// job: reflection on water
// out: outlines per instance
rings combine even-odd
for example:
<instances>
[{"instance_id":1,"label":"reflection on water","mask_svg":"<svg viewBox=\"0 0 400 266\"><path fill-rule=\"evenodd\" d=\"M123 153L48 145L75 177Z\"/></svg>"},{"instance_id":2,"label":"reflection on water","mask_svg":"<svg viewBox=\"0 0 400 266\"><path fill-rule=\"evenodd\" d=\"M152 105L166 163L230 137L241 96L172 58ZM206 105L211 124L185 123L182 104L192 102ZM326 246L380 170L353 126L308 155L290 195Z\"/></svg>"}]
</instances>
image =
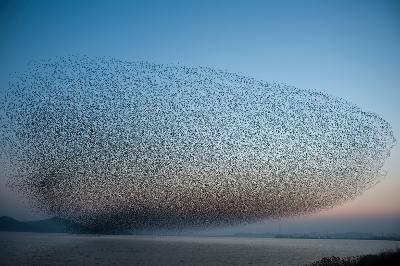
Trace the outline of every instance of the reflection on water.
<instances>
[{"instance_id":1,"label":"reflection on water","mask_svg":"<svg viewBox=\"0 0 400 266\"><path fill-rule=\"evenodd\" d=\"M3 265L140 265L275 265L303 265L317 260L327 256L351 256L378 253L382 251L400 248L400 242L375 240L293 239L228 238L220 237L131 236L106 236L28 233L0 233L0 260Z\"/></svg>"}]
</instances>

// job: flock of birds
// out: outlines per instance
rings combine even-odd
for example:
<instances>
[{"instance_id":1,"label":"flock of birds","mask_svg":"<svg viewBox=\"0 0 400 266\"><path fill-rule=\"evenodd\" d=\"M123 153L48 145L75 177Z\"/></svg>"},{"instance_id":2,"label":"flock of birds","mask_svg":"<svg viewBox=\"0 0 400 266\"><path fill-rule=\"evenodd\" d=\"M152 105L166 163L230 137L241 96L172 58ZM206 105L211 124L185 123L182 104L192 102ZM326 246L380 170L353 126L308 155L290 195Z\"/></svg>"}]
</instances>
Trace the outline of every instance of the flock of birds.
<instances>
[{"instance_id":1,"label":"flock of birds","mask_svg":"<svg viewBox=\"0 0 400 266\"><path fill-rule=\"evenodd\" d=\"M12 187L31 198L36 207L50 214L69 219L97 231L109 231L123 229L173 228L235 224L305 214L332 207L354 198L378 182L384 174L382 167L395 142L390 125L376 114L365 112L347 101L318 92L300 89L277 83L268 83L241 75L202 67L188 67L124 61L114 59L71 56L33 63L27 72L16 75L11 83L3 102L2 145L6 149L13 172L10 177Z\"/></svg>"}]
</instances>

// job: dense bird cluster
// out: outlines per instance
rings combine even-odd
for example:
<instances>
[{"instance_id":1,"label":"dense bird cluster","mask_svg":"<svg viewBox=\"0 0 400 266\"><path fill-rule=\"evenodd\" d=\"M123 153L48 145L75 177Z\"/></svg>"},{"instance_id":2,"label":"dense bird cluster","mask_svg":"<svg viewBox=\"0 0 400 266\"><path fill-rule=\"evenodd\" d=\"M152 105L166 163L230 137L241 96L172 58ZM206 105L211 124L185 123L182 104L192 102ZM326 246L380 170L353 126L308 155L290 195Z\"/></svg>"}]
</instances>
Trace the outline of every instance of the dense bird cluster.
<instances>
[{"instance_id":1,"label":"dense bird cluster","mask_svg":"<svg viewBox=\"0 0 400 266\"><path fill-rule=\"evenodd\" d=\"M64 57L32 64L27 72L16 76L10 84L3 106L5 110L2 143L7 150L13 170L12 185L32 198L37 206L48 213L72 220L93 229L102 231L131 228L156 228L231 224L304 214L331 207L354 198L378 182L382 174L382 167L395 141L389 124L375 114L363 111L345 100L314 91L304 90L276 83L267 83L237 74L207 68L160 65L143 62L127 62L113 59L82 57Z\"/></svg>"}]
</instances>

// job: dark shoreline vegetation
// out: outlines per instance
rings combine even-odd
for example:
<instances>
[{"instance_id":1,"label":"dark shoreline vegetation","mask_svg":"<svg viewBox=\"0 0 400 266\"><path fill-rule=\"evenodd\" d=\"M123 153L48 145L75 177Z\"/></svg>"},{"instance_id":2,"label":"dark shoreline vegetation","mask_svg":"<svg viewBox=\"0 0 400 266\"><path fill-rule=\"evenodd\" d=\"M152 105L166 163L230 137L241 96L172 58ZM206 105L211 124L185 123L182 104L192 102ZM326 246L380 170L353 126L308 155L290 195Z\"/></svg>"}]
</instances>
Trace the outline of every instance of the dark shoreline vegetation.
<instances>
[{"instance_id":1,"label":"dark shoreline vegetation","mask_svg":"<svg viewBox=\"0 0 400 266\"><path fill-rule=\"evenodd\" d=\"M311 266L361 266L384 265L391 265L395 266L400 265L400 249L393 251L388 251L377 254L371 255L366 255L351 257L341 258L333 256L331 257L327 257L308 265Z\"/></svg>"},{"instance_id":2,"label":"dark shoreline vegetation","mask_svg":"<svg viewBox=\"0 0 400 266\"><path fill-rule=\"evenodd\" d=\"M0 218L0 231L17 232L57 233L89 234L112 235L136 235L151 234L151 232L131 231L127 230L121 231L109 231L105 232L99 231L95 231L68 220L54 217L49 219L33 221L19 221L10 217L4 216ZM340 239L363 240L383 240L400 241L400 235L376 235L367 233L355 232L350 232L326 234L316 233L292 234L276 234L267 232L263 233L248 233L242 232L228 235L199 235L206 237L222 237L255 238L270 238L293 239ZM164 232L158 234L163 235L179 235L177 236L189 235L180 232L170 231ZM193 233L189 236L196 236Z\"/></svg>"}]
</instances>

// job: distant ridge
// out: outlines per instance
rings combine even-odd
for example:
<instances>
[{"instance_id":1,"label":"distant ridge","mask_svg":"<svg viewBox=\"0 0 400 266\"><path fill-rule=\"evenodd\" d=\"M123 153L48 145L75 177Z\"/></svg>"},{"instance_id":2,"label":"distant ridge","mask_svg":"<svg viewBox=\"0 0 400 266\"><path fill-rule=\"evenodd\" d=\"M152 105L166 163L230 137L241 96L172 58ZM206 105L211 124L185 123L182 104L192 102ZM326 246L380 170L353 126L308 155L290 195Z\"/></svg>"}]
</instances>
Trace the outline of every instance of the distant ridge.
<instances>
[{"instance_id":1,"label":"distant ridge","mask_svg":"<svg viewBox=\"0 0 400 266\"><path fill-rule=\"evenodd\" d=\"M19 221L13 218L6 216L2 216L0 219L0 231L17 232L28 232L51 233L74 233L97 234L102 232L90 229L68 220L55 217L36 221ZM336 233L328 234L313 233L297 234L277 234L266 232L255 233L245 232L240 232L229 235L206 235L210 237L228 237L251 238L275 238L298 239L345 239L368 240L387 240L400 241L400 235L396 234L390 235L376 235L367 233L355 232ZM143 235L143 232L139 231L129 231L126 230L122 231L112 231L106 233L108 234ZM167 233L161 235L172 235Z\"/></svg>"},{"instance_id":2,"label":"distant ridge","mask_svg":"<svg viewBox=\"0 0 400 266\"><path fill-rule=\"evenodd\" d=\"M21 232L26 232L33 231L36 229L35 228L27 223L19 221L10 217L5 216L1 216L3 217L0 217L0 231L4 231Z\"/></svg>"},{"instance_id":3,"label":"distant ridge","mask_svg":"<svg viewBox=\"0 0 400 266\"><path fill-rule=\"evenodd\" d=\"M35 221L29 221L23 222L7 216L2 216L0 219L0 231L19 232L31 232L54 233L88 233L88 230L77 224L67 220L55 217L53 218Z\"/></svg>"},{"instance_id":4,"label":"distant ridge","mask_svg":"<svg viewBox=\"0 0 400 266\"><path fill-rule=\"evenodd\" d=\"M400 235L395 234L393 235L376 235L368 233L354 232L337 233L327 234L314 233L300 234L284 234L262 233L247 233L241 232L243 233L236 233L232 235L227 235L230 237L234 237L267 238L284 238L297 239L342 239L365 240L389 240L400 241Z\"/></svg>"}]
</instances>

